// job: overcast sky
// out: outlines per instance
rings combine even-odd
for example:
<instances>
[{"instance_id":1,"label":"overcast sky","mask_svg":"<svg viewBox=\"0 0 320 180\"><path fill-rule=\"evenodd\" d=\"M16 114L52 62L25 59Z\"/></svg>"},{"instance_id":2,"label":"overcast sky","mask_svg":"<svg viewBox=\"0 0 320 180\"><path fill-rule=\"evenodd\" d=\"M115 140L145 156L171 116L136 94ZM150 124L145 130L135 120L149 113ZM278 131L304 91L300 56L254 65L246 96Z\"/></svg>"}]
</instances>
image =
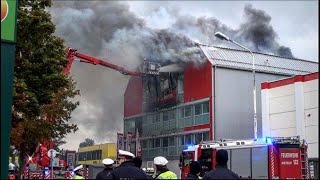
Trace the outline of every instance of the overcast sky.
<instances>
[{"instance_id":1,"label":"overcast sky","mask_svg":"<svg viewBox=\"0 0 320 180\"><path fill-rule=\"evenodd\" d=\"M196 17L204 16L209 17L214 17L232 29L237 29L244 20L243 14L246 3L252 4L253 8L265 11L271 18L271 23L275 32L277 33L279 44L290 48L294 57L318 62L318 50L319 46L318 35L318 1L218 1L174 1L170 2L162 1L131 1L129 2L122 2L130 4L130 10L139 17L145 20L148 27L162 29L170 26L176 21L172 15L178 10L180 14L190 15ZM62 148L73 150L77 150L79 144L85 137L93 138L97 143L116 142L115 135L117 131L122 131L123 124L107 129L110 126L101 127L95 130L94 121L98 116L108 116L112 112L113 120L122 121L124 111L116 112L112 109L107 110L107 113L103 113L108 108L108 104L117 104L111 107L123 110L123 98L122 93L124 92L127 79L123 79L122 76L113 72L105 72L105 69L96 67L92 69L75 64L73 68L73 73L74 79L78 81L78 88L81 90L80 105L78 109L72 113L72 122L78 123L81 118L83 123L79 124L79 131L73 134L68 135L66 139L67 143ZM104 97L97 97L106 92L111 91L119 91L117 99L112 95ZM87 82L83 83L85 76L82 70L95 75L92 79L86 79ZM118 82L123 81L122 85L118 85L122 90L116 89L119 87L108 87L108 84ZM105 139L97 138L97 131L107 134ZM58 10L54 17L63 16ZM116 76L117 80L107 79L107 77ZM111 73L104 76L98 77L102 73ZM230 45L227 41L224 46L228 47ZM106 11L104 16L108 16L108 11ZM103 100L100 104L95 102ZM105 3L103 0L98 2ZM88 98L90 95L93 99ZM104 88L101 84L105 84ZM57 26L58 31L60 26ZM101 92L99 93L99 87Z\"/></svg>"},{"instance_id":2,"label":"overcast sky","mask_svg":"<svg viewBox=\"0 0 320 180\"><path fill-rule=\"evenodd\" d=\"M295 57L308 60L318 61L319 46L318 35L319 26L318 19L319 21L318 14L318 1L174 1L170 2L164 1L133 1L129 2L131 10L148 20L148 25L153 26L164 27L174 20L167 19L165 13L158 18L152 16L154 10L161 6L168 7L175 7L179 8L180 12L184 14L188 14L194 16L206 16L218 18L223 23L234 29L238 27L241 22L243 22L243 11L245 4L249 3L253 5L254 8L263 10L272 17L271 22L274 29L278 34L280 44L290 47Z\"/></svg>"}]
</instances>

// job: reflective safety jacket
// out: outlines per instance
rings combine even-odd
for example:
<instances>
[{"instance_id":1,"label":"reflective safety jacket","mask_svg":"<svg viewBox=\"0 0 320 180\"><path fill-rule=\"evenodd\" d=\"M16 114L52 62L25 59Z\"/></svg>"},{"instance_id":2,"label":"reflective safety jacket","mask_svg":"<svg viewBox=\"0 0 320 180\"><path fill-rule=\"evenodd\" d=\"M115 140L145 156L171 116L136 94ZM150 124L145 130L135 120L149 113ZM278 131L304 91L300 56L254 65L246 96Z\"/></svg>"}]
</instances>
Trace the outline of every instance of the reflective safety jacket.
<instances>
[{"instance_id":1,"label":"reflective safety jacket","mask_svg":"<svg viewBox=\"0 0 320 180\"><path fill-rule=\"evenodd\" d=\"M178 179L176 175L176 174L171 171L168 171L164 172L158 175L159 176L155 178L157 179Z\"/></svg>"},{"instance_id":2,"label":"reflective safety jacket","mask_svg":"<svg viewBox=\"0 0 320 180\"><path fill-rule=\"evenodd\" d=\"M71 179L84 179L82 176L76 175Z\"/></svg>"}]
</instances>

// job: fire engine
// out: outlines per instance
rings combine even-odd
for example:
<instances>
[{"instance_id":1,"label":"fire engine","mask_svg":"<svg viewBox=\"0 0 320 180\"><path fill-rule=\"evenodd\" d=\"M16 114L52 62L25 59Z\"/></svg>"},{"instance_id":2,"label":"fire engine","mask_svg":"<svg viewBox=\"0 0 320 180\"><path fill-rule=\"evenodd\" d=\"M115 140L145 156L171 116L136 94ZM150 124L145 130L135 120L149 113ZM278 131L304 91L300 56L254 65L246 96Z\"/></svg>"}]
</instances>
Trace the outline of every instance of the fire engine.
<instances>
[{"instance_id":1,"label":"fire engine","mask_svg":"<svg viewBox=\"0 0 320 180\"><path fill-rule=\"evenodd\" d=\"M183 151L180 157L181 178L185 179L190 170L189 163L192 161L199 161L202 167L201 177L207 172L215 168L216 163L215 158L216 151L220 149L225 149L228 153L229 160L228 161L228 168L238 174L240 178L259 179L309 179L309 174L307 152L307 144L305 140L300 140L300 136L296 136L292 137L269 137L251 140L226 140L202 142L199 144L194 146L190 145L187 149Z\"/></svg>"},{"instance_id":2,"label":"fire engine","mask_svg":"<svg viewBox=\"0 0 320 180\"><path fill-rule=\"evenodd\" d=\"M72 64L78 57L80 62L87 63L95 65L99 65L116 70L124 75L136 76L141 77L147 77L159 75L160 64L148 61L144 61L141 72L139 71L131 71L127 70L122 67L113 64L99 59L83 53L79 52L75 49L68 47L66 50L66 57L68 61L68 64L64 70L65 74L69 74ZM32 156L28 156L25 161L24 174L24 178L26 179L30 178L35 179L43 178L44 179L54 179L54 174L48 167L52 165L51 159L47 154L49 150L53 148L54 142L45 140L45 141L39 143L35 151ZM67 179L73 173L68 171L67 163L62 160L58 160L60 164L52 169L56 172L60 172L63 171ZM89 172L89 167L86 166L88 173L84 173L88 176Z\"/></svg>"}]
</instances>

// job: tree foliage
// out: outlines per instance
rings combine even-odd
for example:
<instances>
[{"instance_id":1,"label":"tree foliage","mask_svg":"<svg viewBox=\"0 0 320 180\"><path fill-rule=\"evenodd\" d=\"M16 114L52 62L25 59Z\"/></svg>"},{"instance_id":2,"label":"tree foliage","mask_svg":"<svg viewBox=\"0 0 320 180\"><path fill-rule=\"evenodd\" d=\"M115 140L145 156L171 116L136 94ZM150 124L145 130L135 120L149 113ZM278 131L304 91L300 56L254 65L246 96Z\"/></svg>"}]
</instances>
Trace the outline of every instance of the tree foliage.
<instances>
[{"instance_id":1,"label":"tree foliage","mask_svg":"<svg viewBox=\"0 0 320 180\"><path fill-rule=\"evenodd\" d=\"M86 138L84 141L79 144L79 147L84 147L91 146L95 144L94 140L89 138Z\"/></svg>"},{"instance_id":2,"label":"tree foliage","mask_svg":"<svg viewBox=\"0 0 320 180\"><path fill-rule=\"evenodd\" d=\"M79 128L74 124L70 124L71 112L80 104L71 100L80 93L75 88L75 82L62 71L68 62L65 58L64 44L64 40L54 35L55 27L51 20L51 16L46 9L52 5L50 0L28 0L24 1L19 1L19 5L17 19L17 38L14 73L13 103L12 110L12 120L11 143L20 151L21 157L26 154L32 154L40 141L52 138L62 140L69 132L74 132Z\"/></svg>"}]
</instances>

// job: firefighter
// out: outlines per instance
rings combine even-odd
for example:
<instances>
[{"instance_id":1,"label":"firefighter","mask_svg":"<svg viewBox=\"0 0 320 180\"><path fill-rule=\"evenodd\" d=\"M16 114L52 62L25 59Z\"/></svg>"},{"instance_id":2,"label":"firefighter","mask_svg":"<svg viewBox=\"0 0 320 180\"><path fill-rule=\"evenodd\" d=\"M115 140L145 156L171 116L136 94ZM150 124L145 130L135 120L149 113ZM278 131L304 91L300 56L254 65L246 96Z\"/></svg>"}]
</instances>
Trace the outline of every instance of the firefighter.
<instances>
[{"instance_id":1,"label":"firefighter","mask_svg":"<svg viewBox=\"0 0 320 180\"><path fill-rule=\"evenodd\" d=\"M96 179L107 179L108 175L110 174L113 169L113 167L114 161L112 159L108 158L104 159L103 159L102 163L105 165L105 169L97 174Z\"/></svg>"},{"instance_id":2,"label":"firefighter","mask_svg":"<svg viewBox=\"0 0 320 180\"><path fill-rule=\"evenodd\" d=\"M13 163L9 163L9 170L8 168L9 172L8 175L8 179L17 179L15 175L15 165Z\"/></svg>"},{"instance_id":3,"label":"firefighter","mask_svg":"<svg viewBox=\"0 0 320 180\"><path fill-rule=\"evenodd\" d=\"M124 158L124 162L120 163L122 164L116 168L108 175L107 179L150 179L146 173L135 165L133 161L134 156L135 157L132 153L127 151L119 150L119 156L125 157Z\"/></svg>"},{"instance_id":4,"label":"firefighter","mask_svg":"<svg viewBox=\"0 0 320 180\"><path fill-rule=\"evenodd\" d=\"M227 168L228 157L228 153L226 150L222 149L221 149L216 152L216 169L210 171L204 175L203 179L240 179L238 175L232 171Z\"/></svg>"},{"instance_id":5,"label":"firefighter","mask_svg":"<svg viewBox=\"0 0 320 180\"><path fill-rule=\"evenodd\" d=\"M199 162L197 161L192 161L190 164L190 173L188 174L186 179L200 179L199 177L201 170L201 166Z\"/></svg>"},{"instance_id":6,"label":"firefighter","mask_svg":"<svg viewBox=\"0 0 320 180\"><path fill-rule=\"evenodd\" d=\"M83 165L79 165L81 166L77 166L74 170L75 176L73 176L73 179L84 179L83 175L84 171L83 173L84 170Z\"/></svg>"},{"instance_id":7,"label":"firefighter","mask_svg":"<svg viewBox=\"0 0 320 180\"><path fill-rule=\"evenodd\" d=\"M156 166L157 176L156 174L155 179L178 179L176 174L169 170L166 165L167 165L168 161L165 157L159 156L154 158L154 163Z\"/></svg>"},{"instance_id":8,"label":"firefighter","mask_svg":"<svg viewBox=\"0 0 320 180\"><path fill-rule=\"evenodd\" d=\"M142 164L142 159L139 157L135 157L134 156L133 161L136 167L141 168Z\"/></svg>"}]
</instances>

